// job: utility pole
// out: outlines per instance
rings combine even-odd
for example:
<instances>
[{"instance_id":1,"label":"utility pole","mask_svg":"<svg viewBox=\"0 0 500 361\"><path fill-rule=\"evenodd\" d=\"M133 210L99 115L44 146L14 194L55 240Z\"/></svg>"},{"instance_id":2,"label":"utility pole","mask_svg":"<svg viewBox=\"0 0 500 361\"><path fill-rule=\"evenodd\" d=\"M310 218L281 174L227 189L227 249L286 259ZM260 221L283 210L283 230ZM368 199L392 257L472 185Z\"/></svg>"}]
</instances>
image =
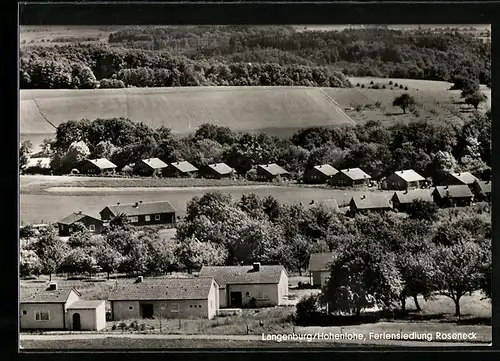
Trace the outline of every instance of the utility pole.
<instances>
[{"instance_id":1,"label":"utility pole","mask_svg":"<svg viewBox=\"0 0 500 361\"><path fill-rule=\"evenodd\" d=\"M162 333L162 312L165 308L165 306L160 306L160 315L159 319L160 329L160 333Z\"/></svg>"}]
</instances>

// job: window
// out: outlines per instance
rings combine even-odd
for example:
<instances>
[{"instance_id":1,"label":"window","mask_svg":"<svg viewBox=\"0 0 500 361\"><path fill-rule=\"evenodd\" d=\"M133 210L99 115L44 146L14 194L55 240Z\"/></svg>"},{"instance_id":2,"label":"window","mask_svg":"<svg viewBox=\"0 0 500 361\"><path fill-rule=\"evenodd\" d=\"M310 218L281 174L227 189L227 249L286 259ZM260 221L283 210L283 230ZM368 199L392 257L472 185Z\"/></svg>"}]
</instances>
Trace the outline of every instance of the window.
<instances>
[{"instance_id":1,"label":"window","mask_svg":"<svg viewBox=\"0 0 500 361\"><path fill-rule=\"evenodd\" d=\"M89 231L95 231L95 225L91 224L90 226L89 224Z\"/></svg>"},{"instance_id":2,"label":"window","mask_svg":"<svg viewBox=\"0 0 500 361\"><path fill-rule=\"evenodd\" d=\"M151 221L151 216L147 215L145 217L145 221L147 222Z\"/></svg>"},{"instance_id":3,"label":"window","mask_svg":"<svg viewBox=\"0 0 500 361\"><path fill-rule=\"evenodd\" d=\"M198 305L198 308L202 308L202 305Z\"/></svg>"},{"instance_id":4,"label":"window","mask_svg":"<svg viewBox=\"0 0 500 361\"><path fill-rule=\"evenodd\" d=\"M177 304L172 304L171 307L171 312L179 312L179 304L175 303Z\"/></svg>"},{"instance_id":5,"label":"window","mask_svg":"<svg viewBox=\"0 0 500 361\"><path fill-rule=\"evenodd\" d=\"M135 223L139 222L138 221L138 217L136 216L132 216L128 217L130 222Z\"/></svg>"},{"instance_id":6,"label":"window","mask_svg":"<svg viewBox=\"0 0 500 361\"><path fill-rule=\"evenodd\" d=\"M190 308L194 307L192 306L194 305L190 305Z\"/></svg>"},{"instance_id":7,"label":"window","mask_svg":"<svg viewBox=\"0 0 500 361\"><path fill-rule=\"evenodd\" d=\"M261 299L262 297L262 293L260 290L258 293L258 298Z\"/></svg>"},{"instance_id":8,"label":"window","mask_svg":"<svg viewBox=\"0 0 500 361\"><path fill-rule=\"evenodd\" d=\"M249 292L246 292L246 297L249 297Z\"/></svg>"},{"instance_id":9,"label":"window","mask_svg":"<svg viewBox=\"0 0 500 361\"><path fill-rule=\"evenodd\" d=\"M25 310L23 310L22 313L23 315L27 315L27 311Z\"/></svg>"},{"instance_id":10,"label":"window","mask_svg":"<svg viewBox=\"0 0 500 361\"><path fill-rule=\"evenodd\" d=\"M155 216L155 220L160 220L160 214L156 214Z\"/></svg>"},{"instance_id":11,"label":"window","mask_svg":"<svg viewBox=\"0 0 500 361\"><path fill-rule=\"evenodd\" d=\"M36 311L35 314L35 320L38 321L49 321L50 318L49 313L48 311Z\"/></svg>"},{"instance_id":12,"label":"window","mask_svg":"<svg viewBox=\"0 0 500 361\"><path fill-rule=\"evenodd\" d=\"M129 310L133 310L133 306L129 306Z\"/></svg>"}]
</instances>

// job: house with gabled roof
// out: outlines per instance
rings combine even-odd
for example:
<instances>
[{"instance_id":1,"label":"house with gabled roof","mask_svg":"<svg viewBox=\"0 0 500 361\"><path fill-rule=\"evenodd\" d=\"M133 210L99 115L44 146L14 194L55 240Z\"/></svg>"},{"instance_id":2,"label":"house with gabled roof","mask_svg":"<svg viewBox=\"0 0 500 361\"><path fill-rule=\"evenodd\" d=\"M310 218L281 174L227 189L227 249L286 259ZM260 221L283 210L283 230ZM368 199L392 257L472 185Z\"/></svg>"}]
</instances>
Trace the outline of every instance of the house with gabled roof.
<instances>
[{"instance_id":1,"label":"house with gabled roof","mask_svg":"<svg viewBox=\"0 0 500 361\"><path fill-rule=\"evenodd\" d=\"M470 187L474 195L474 199L478 201L486 201L490 202L491 200L491 186L492 182L490 181L486 181L476 180Z\"/></svg>"},{"instance_id":2,"label":"house with gabled roof","mask_svg":"<svg viewBox=\"0 0 500 361\"><path fill-rule=\"evenodd\" d=\"M363 187L368 186L372 177L359 168L347 168L349 169L344 169L332 176L328 183L335 187Z\"/></svg>"},{"instance_id":3,"label":"house with gabled roof","mask_svg":"<svg viewBox=\"0 0 500 361\"><path fill-rule=\"evenodd\" d=\"M331 178L333 176L338 173L338 170L328 164L321 164L323 165L318 165L311 167L306 168L303 175L303 179L304 183L309 184L323 184L328 182Z\"/></svg>"},{"instance_id":4,"label":"house with gabled roof","mask_svg":"<svg viewBox=\"0 0 500 361\"><path fill-rule=\"evenodd\" d=\"M101 158L97 159L88 159L84 160L80 168L81 173L86 174L107 174L115 172L117 166L106 158Z\"/></svg>"},{"instance_id":5,"label":"house with gabled roof","mask_svg":"<svg viewBox=\"0 0 500 361\"><path fill-rule=\"evenodd\" d=\"M82 223L86 227L88 231L93 232L97 234L101 234L104 224L104 222L100 219L91 216L82 212L83 211L79 211L73 213L62 219L57 222L59 232L59 236L70 236L72 232L72 228L75 223Z\"/></svg>"},{"instance_id":6,"label":"house with gabled roof","mask_svg":"<svg viewBox=\"0 0 500 361\"><path fill-rule=\"evenodd\" d=\"M224 163L214 163L216 164L211 164L201 167L198 172L198 175L203 178L215 179L230 178L234 176L234 169Z\"/></svg>"},{"instance_id":7,"label":"house with gabled roof","mask_svg":"<svg viewBox=\"0 0 500 361\"><path fill-rule=\"evenodd\" d=\"M219 300L221 308L261 307L268 306L277 306L285 304L288 294L288 275L283 266L277 265L262 265L256 261L253 265L243 266L203 266L199 273L200 277L213 277L219 285Z\"/></svg>"},{"instance_id":8,"label":"house with gabled roof","mask_svg":"<svg viewBox=\"0 0 500 361\"><path fill-rule=\"evenodd\" d=\"M219 308L219 287L216 281L211 277L203 277L150 279L139 277L135 283L124 286L112 293L108 299L111 305L111 314L114 321L130 319L146 318L183 318L196 317L212 319L216 315Z\"/></svg>"},{"instance_id":9,"label":"house with gabled roof","mask_svg":"<svg viewBox=\"0 0 500 361\"><path fill-rule=\"evenodd\" d=\"M392 206L390 196L383 194L369 192L358 196L353 196L349 204L349 210L352 215L360 213L375 212L380 212L392 210Z\"/></svg>"},{"instance_id":10,"label":"house with gabled roof","mask_svg":"<svg viewBox=\"0 0 500 361\"><path fill-rule=\"evenodd\" d=\"M471 205L473 198L473 194L468 185L452 185L448 186L438 186L434 189L432 194L434 201L438 206L443 207L466 206Z\"/></svg>"},{"instance_id":11,"label":"house with gabled roof","mask_svg":"<svg viewBox=\"0 0 500 361\"><path fill-rule=\"evenodd\" d=\"M330 276L330 266L333 261L334 253L332 252L325 252L321 253L311 253L309 261L308 270L312 285L322 287L326 284Z\"/></svg>"},{"instance_id":12,"label":"house with gabled roof","mask_svg":"<svg viewBox=\"0 0 500 361\"><path fill-rule=\"evenodd\" d=\"M255 169L256 171L256 177L258 180L271 182L279 177L285 179L290 177L290 173L280 166L274 163L270 164L257 165Z\"/></svg>"},{"instance_id":13,"label":"house with gabled roof","mask_svg":"<svg viewBox=\"0 0 500 361\"><path fill-rule=\"evenodd\" d=\"M81 294L76 288L70 287L63 288L58 286L56 282L51 282L48 288L42 287L37 287L21 286L20 293L20 326L21 330L27 330L31 329L40 330L70 330L79 331L83 330L96 331L103 329L106 325L106 313L104 300L80 300Z\"/></svg>"},{"instance_id":14,"label":"house with gabled roof","mask_svg":"<svg viewBox=\"0 0 500 361\"><path fill-rule=\"evenodd\" d=\"M393 208L403 212L407 210L408 206L409 206L416 200L421 200L427 202L434 202L432 195L432 190L428 189L412 189L414 190L396 191L391 199Z\"/></svg>"},{"instance_id":15,"label":"house with gabled roof","mask_svg":"<svg viewBox=\"0 0 500 361\"><path fill-rule=\"evenodd\" d=\"M407 190L420 188L421 181L422 183L426 179L410 168L409 170L396 171L387 177L383 183L383 188L389 190Z\"/></svg>"},{"instance_id":16,"label":"house with gabled roof","mask_svg":"<svg viewBox=\"0 0 500 361\"><path fill-rule=\"evenodd\" d=\"M162 170L167 167L167 164L158 158L147 158L149 159L144 159L137 162L134 166L134 173L145 176L151 176L155 174L161 174Z\"/></svg>"},{"instance_id":17,"label":"house with gabled roof","mask_svg":"<svg viewBox=\"0 0 500 361\"><path fill-rule=\"evenodd\" d=\"M50 165L51 161L52 160L48 157L42 157L38 158L29 158L29 159L26 165L24 166L23 171L24 174L50 174L52 170Z\"/></svg>"},{"instance_id":18,"label":"house with gabled roof","mask_svg":"<svg viewBox=\"0 0 500 361\"><path fill-rule=\"evenodd\" d=\"M190 163L186 161L180 161L176 162L170 163L167 167L163 169L163 173L162 173L164 177L195 177L199 169Z\"/></svg>"},{"instance_id":19,"label":"house with gabled roof","mask_svg":"<svg viewBox=\"0 0 500 361\"><path fill-rule=\"evenodd\" d=\"M471 186L477 179L476 177L469 172L451 172L447 174L446 174L440 184L441 186L464 185Z\"/></svg>"},{"instance_id":20,"label":"house with gabled roof","mask_svg":"<svg viewBox=\"0 0 500 361\"><path fill-rule=\"evenodd\" d=\"M145 202L140 201L133 203L128 203L124 204L118 203L114 205L108 205L99 213L102 221L109 221L122 214L126 216L131 224L137 226L161 224L166 226L175 227L176 219L176 211L170 202L166 201L150 202Z\"/></svg>"}]
</instances>

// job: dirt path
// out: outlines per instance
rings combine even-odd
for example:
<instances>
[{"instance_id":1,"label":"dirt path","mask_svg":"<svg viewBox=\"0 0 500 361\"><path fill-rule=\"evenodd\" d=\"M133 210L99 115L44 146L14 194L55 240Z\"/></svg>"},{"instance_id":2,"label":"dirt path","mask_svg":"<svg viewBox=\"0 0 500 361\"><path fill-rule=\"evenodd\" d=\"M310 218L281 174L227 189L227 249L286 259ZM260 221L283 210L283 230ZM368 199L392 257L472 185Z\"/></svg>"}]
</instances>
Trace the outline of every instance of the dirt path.
<instances>
[{"instance_id":1,"label":"dirt path","mask_svg":"<svg viewBox=\"0 0 500 361\"><path fill-rule=\"evenodd\" d=\"M102 192L106 193L125 192L142 192L144 191L161 192L167 191L172 192L176 191L183 192L187 189L195 191L204 191L235 189L246 189L250 190L255 189L267 189L280 186L270 185L238 185L216 186L200 186L178 187L80 187L76 186L72 187L50 187L45 189L46 192L55 193L77 193L81 192L86 193L97 193Z\"/></svg>"},{"instance_id":2,"label":"dirt path","mask_svg":"<svg viewBox=\"0 0 500 361\"><path fill-rule=\"evenodd\" d=\"M150 339L177 340L219 340L242 341L266 341L274 344L278 341L265 339L266 335L188 335L142 334L100 333L82 333L76 334L72 334L40 335L20 334L20 341L53 341L76 340L83 340L111 338ZM285 342L307 342L312 343L316 342L337 344L368 345L393 346L402 347L416 346L419 347L423 346L432 347L457 347L484 346L488 344L484 344L461 342L439 342L405 341L379 340L368 340L363 341L357 340L351 340L333 341L316 338L310 341L303 340L301 341L282 341Z\"/></svg>"}]
</instances>

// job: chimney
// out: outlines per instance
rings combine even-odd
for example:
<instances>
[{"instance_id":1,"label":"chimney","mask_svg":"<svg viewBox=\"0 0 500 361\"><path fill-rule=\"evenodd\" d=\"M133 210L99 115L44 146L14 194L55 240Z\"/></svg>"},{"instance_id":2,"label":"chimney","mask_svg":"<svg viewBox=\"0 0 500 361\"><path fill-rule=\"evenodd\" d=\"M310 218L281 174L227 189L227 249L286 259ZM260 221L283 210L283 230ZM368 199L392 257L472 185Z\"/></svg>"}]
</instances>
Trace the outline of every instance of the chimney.
<instances>
[{"instance_id":1,"label":"chimney","mask_svg":"<svg viewBox=\"0 0 500 361\"><path fill-rule=\"evenodd\" d=\"M79 209L78 214L82 214L82 211L80 210Z\"/></svg>"},{"instance_id":2,"label":"chimney","mask_svg":"<svg viewBox=\"0 0 500 361\"><path fill-rule=\"evenodd\" d=\"M120 205L120 202L117 202L117 205Z\"/></svg>"},{"instance_id":3,"label":"chimney","mask_svg":"<svg viewBox=\"0 0 500 361\"><path fill-rule=\"evenodd\" d=\"M143 276L139 276L135 281L134 283L142 283L143 281Z\"/></svg>"},{"instance_id":4,"label":"chimney","mask_svg":"<svg viewBox=\"0 0 500 361\"><path fill-rule=\"evenodd\" d=\"M253 265L253 271L258 272L260 271L261 263L259 262L254 262Z\"/></svg>"},{"instance_id":5,"label":"chimney","mask_svg":"<svg viewBox=\"0 0 500 361\"><path fill-rule=\"evenodd\" d=\"M58 288L58 286L56 282L51 282L49 285L49 286L48 290L53 291L57 290Z\"/></svg>"},{"instance_id":6,"label":"chimney","mask_svg":"<svg viewBox=\"0 0 500 361\"><path fill-rule=\"evenodd\" d=\"M366 195L362 195L361 198L361 199L365 199L366 197Z\"/></svg>"},{"instance_id":7,"label":"chimney","mask_svg":"<svg viewBox=\"0 0 500 361\"><path fill-rule=\"evenodd\" d=\"M138 202L142 204L143 203L141 199L140 201Z\"/></svg>"}]
</instances>

